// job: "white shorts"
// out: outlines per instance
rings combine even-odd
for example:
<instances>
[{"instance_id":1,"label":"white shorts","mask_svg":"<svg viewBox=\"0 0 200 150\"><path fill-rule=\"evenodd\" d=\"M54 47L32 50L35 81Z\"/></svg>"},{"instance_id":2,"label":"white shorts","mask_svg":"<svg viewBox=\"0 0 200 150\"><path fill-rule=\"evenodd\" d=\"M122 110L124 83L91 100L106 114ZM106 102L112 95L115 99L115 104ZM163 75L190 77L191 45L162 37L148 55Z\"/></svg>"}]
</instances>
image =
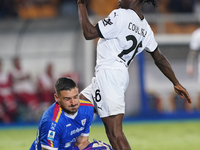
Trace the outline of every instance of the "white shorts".
<instances>
[{"instance_id":1,"label":"white shorts","mask_svg":"<svg viewBox=\"0 0 200 150\"><path fill-rule=\"evenodd\" d=\"M92 102L100 118L102 118L114 115L120 114L124 114L125 112L125 99L124 101L125 92L128 86L129 81L129 77L128 70L110 69L101 69L96 72L96 77L92 77L92 83L81 92L86 98Z\"/></svg>"}]
</instances>

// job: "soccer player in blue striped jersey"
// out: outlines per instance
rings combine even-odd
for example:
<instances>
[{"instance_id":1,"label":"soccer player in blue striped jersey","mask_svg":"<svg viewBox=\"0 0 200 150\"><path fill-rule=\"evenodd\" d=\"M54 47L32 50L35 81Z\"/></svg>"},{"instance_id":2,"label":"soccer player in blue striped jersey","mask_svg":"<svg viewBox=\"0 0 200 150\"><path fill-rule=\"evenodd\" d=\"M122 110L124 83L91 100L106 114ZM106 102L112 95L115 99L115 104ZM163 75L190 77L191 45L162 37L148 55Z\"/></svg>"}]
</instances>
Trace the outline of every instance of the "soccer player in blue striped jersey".
<instances>
[{"instance_id":1,"label":"soccer player in blue striped jersey","mask_svg":"<svg viewBox=\"0 0 200 150\"><path fill-rule=\"evenodd\" d=\"M94 109L93 105L88 101L79 99L79 94L77 86L75 82L71 78L63 77L58 79L55 85L55 91L56 89L55 98L56 102L49 107L44 113L40 120L36 139L31 146L30 150L72 150L73 146L78 146L79 149L83 149L91 143L88 141L90 128L93 119Z\"/></svg>"}]
</instances>

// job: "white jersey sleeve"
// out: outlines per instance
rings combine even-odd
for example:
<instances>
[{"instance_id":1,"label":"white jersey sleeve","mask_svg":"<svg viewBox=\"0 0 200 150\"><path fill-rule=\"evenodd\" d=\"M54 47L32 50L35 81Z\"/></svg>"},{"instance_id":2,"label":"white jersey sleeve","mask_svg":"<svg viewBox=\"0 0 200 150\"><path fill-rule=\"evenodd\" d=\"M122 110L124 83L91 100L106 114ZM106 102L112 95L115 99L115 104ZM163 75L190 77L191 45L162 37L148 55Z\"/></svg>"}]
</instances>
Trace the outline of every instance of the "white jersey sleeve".
<instances>
[{"instance_id":1,"label":"white jersey sleeve","mask_svg":"<svg viewBox=\"0 0 200 150\"><path fill-rule=\"evenodd\" d=\"M197 50L195 51L200 50L200 28L196 30L192 33L190 44L191 45L189 45L191 50Z\"/></svg>"},{"instance_id":2,"label":"white jersey sleeve","mask_svg":"<svg viewBox=\"0 0 200 150\"><path fill-rule=\"evenodd\" d=\"M109 39L109 38L113 38L118 36L120 31L121 31L120 29L122 25L122 21L120 17L121 16L117 14L120 12L116 11L112 11L107 18L103 18L105 19L99 21L98 24L97 23L99 29L101 29L100 33L102 36L102 38Z\"/></svg>"},{"instance_id":3,"label":"white jersey sleeve","mask_svg":"<svg viewBox=\"0 0 200 150\"><path fill-rule=\"evenodd\" d=\"M144 49L148 52L153 52L157 49L158 45L155 39L154 34L149 25L148 26L149 30L148 28L149 33L148 31L149 35L148 33L145 41L144 39L143 45L144 43L145 47Z\"/></svg>"}]
</instances>

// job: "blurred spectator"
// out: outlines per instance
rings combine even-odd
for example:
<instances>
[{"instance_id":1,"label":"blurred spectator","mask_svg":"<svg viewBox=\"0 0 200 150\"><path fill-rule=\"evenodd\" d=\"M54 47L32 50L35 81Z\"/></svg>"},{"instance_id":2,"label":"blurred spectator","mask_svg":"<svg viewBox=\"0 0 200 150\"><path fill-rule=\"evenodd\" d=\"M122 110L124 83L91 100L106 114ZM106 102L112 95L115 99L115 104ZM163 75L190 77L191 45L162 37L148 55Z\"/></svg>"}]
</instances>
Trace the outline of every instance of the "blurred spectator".
<instances>
[{"instance_id":1,"label":"blurred spectator","mask_svg":"<svg viewBox=\"0 0 200 150\"><path fill-rule=\"evenodd\" d=\"M195 0L194 8L192 9L194 9L194 13L198 15L200 14L200 0Z\"/></svg>"},{"instance_id":2,"label":"blurred spectator","mask_svg":"<svg viewBox=\"0 0 200 150\"><path fill-rule=\"evenodd\" d=\"M34 85L31 80L30 74L21 68L20 59L17 55L13 60L13 65L14 67L10 74L10 80L12 84L13 91L16 99L19 105L24 105L27 109L28 107L28 112L26 113L30 112L33 118L26 118L29 119L37 119L37 117L41 117L36 115L39 113L39 102ZM24 117L23 119L25 119Z\"/></svg>"},{"instance_id":3,"label":"blurred spectator","mask_svg":"<svg viewBox=\"0 0 200 150\"><path fill-rule=\"evenodd\" d=\"M18 16L16 6L15 0L0 0L0 18L12 17L16 17Z\"/></svg>"},{"instance_id":4,"label":"blurred spectator","mask_svg":"<svg viewBox=\"0 0 200 150\"><path fill-rule=\"evenodd\" d=\"M59 13L60 15L64 15L65 17L65 15L70 16L77 16L78 14L77 0L60 0L60 3L58 9L59 9Z\"/></svg>"},{"instance_id":5,"label":"blurred spectator","mask_svg":"<svg viewBox=\"0 0 200 150\"><path fill-rule=\"evenodd\" d=\"M170 12L177 13L193 13L194 4L195 0L170 0L168 4L168 6L167 6L170 11Z\"/></svg>"},{"instance_id":6,"label":"blurred spectator","mask_svg":"<svg viewBox=\"0 0 200 150\"><path fill-rule=\"evenodd\" d=\"M20 18L30 19L41 18L51 18L56 16L57 14L57 8L58 0L18 0L18 13Z\"/></svg>"},{"instance_id":7,"label":"blurred spectator","mask_svg":"<svg viewBox=\"0 0 200 150\"><path fill-rule=\"evenodd\" d=\"M172 111L173 112L184 112L184 111L188 112L192 110L191 105L189 105L189 102L188 104L186 99L184 100L176 93L173 91L170 96L170 108Z\"/></svg>"},{"instance_id":8,"label":"blurred spectator","mask_svg":"<svg viewBox=\"0 0 200 150\"><path fill-rule=\"evenodd\" d=\"M4 71L3 73L2 64L2 59L0 59L0 121L3 121L5 123L9 123L15 121L17 113L17 106L15 101L14 98L10 85L9 80L9 76Z\"/></svg>"},{"instance_id":9,"label":"blurred spectator","mask_svg":"<svg viewBox=\"0 0 200 150\"><path fill-rule=\"evenodd\" d=\"M38 78L38 90L40 98L41 103L42 101L43 110L46 110L49 106L55 102L54 97L55 90L54 87L55 81L59 78L58 74L57 76L53 69L53 65L52 63L48 63L46 68L45 71L40 74Z\"/></svg>"},{"instance_id":10,"label":"blurred spectator","mask_svg":"<svg viewBox=\"0 0 200 150\"><path fill-rule=\"evenodd\" d=\"M160 113L163 112L164 108L163 104L162 104L160 96L154 91L148 91L147 94L148 108L148 110L152 112L156 112Z\"/></svg>"}]
</instances>

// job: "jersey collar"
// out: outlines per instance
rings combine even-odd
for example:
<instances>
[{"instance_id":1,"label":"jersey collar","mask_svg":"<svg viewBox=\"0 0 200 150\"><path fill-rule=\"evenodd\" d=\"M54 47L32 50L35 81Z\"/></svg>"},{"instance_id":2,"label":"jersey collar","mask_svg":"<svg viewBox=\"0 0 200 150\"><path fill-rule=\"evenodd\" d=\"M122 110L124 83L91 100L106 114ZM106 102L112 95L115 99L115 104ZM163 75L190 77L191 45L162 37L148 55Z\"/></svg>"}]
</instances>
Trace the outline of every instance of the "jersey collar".
<instances>
[{"instance_id":1,"label":"jersey collar","mask_svg":"<svg viewBox=\"0 0 200 150\"><path fill-rule=\"evenodd\" d=\"M73 119L77 116L78 112L78 111L73 115L71 115L65 112L64 111L65 116L67 116L69 118Z\"/></svg>"}]
</instances>

